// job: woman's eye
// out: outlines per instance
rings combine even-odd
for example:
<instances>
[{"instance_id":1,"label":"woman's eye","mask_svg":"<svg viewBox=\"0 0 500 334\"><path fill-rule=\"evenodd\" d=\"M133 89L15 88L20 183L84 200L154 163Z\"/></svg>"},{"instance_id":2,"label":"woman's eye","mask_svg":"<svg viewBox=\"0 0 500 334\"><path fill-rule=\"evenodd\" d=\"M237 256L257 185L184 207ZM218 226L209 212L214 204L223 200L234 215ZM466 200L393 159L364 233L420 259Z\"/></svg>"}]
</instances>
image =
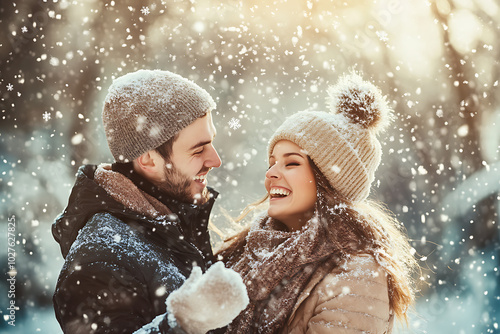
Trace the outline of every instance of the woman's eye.
<instances>
[{"instance_id":1,"label":"woman's eye","mask_svg":"<svg viewBox=\"0 0 500 334\"><path fill-rule=\"evenodd\" d=\"M292 166L300 166L300 164L296 162L291 162L293 163L289 163L286 165L287 167Z\"/></svg>"}]
</instances>

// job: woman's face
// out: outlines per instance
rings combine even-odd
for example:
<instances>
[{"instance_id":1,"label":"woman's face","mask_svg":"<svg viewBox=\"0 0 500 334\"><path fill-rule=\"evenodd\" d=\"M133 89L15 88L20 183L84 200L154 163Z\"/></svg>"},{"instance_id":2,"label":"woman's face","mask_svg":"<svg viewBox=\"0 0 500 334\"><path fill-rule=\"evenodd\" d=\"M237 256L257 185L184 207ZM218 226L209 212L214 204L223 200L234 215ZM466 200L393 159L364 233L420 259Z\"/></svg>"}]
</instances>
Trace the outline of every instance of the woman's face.
<instances>
[{"instance_id":1,"label":"woman's face","mask_svg":"<svg viewBox=\"0 0 500 334\"><path fill-rule=\"evenodd\" d=\"M269 159L269 168L266 173L265 186L269 196L269 204L268 215L280 221L287 226L290 231L299 230L312 217L316 200L316 185L312 168L309 162L308 157L302 149L294 143L283 139L276 144Z\"/></svg>"}]
</instances>

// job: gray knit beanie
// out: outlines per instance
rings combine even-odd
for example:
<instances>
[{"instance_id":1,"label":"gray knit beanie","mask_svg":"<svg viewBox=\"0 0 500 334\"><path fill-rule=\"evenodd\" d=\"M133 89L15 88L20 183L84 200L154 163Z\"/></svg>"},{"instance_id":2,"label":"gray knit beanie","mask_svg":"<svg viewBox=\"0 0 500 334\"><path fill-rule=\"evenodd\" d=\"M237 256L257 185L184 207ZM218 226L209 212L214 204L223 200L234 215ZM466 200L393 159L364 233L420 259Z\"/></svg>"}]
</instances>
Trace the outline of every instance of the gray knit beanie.
<instances>
[{"instance_id":1,"label":"gray knit beanie","mask_svg":"<svg viewBox=\"0 0 500 334\"><path fill-rule=\"evenodd\" d=\"M270 155L279 140L288 140L294 142L304 150L337 191L347 199L353 202L357 202L365 200L369 194L371 185L374 179L374 174L381 160L381 146L376 136L381 131L385 129L392 118L391 110L378 88L369 82L365 81L356 72L342 77L336 85L329 88L329 105L332 113L317 111L307 111L299 112L289 117L277 130L271 138L268 149Z\"/></svg>"},{"instance_id":2,"label":"gray knit beanie","mask_svg":"<svg viewBox=\"0 0 500 334\"><path fill-rule=\"evenodd\" d=\"M134 160L142 154L158 147L173 137L180 131L198 118L203 116L210 110L214 109L216 105L211 96L203 89L191 81L171 72L158 70L139 70L115 79L109 89L105 100L102 117L108 145L113 156L117 162L125 162Z\"/></svg>"}]
</instances>

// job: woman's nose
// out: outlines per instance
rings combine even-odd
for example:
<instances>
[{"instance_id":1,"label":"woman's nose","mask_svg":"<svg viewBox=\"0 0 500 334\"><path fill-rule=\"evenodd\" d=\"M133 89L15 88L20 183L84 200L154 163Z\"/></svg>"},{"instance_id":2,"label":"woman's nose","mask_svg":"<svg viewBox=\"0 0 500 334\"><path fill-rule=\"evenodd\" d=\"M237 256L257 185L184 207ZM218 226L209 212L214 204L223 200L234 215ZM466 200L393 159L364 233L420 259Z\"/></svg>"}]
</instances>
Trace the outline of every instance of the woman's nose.
<instances>
[{"instance_id":1,"label":"woman's nose","mask_svg":"<svg viewBox=\"0 0 500 334\"><path fill-rule=\"evenodd\" d=\"M281 174L278 167L277 168L277 164L275 163L268 169L265 175L265 177L270 179L271 178L278 178L282 175Z\"/></svg>"}]
</instances>

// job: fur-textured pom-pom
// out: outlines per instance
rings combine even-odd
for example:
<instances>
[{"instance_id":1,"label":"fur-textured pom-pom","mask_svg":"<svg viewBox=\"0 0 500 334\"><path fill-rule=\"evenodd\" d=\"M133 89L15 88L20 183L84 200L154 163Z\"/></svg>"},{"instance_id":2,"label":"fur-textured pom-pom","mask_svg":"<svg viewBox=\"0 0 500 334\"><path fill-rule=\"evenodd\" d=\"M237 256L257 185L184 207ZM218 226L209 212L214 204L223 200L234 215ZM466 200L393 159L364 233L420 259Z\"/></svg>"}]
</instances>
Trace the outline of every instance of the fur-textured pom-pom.
<instances>
[{"instance_id":1,"label":"fur-textured pom-pom","mask_svg":"<svg viewBox=\"0 0 500 334\"><path fill-rule=\"evenodd\" d=\"M365 80L358 74L354 72L349 74L342 76L334 86L329 87L328 92L329 95L328 102L331 112L342 114L349 118L351 122L356 123L365 128L378 132L385 129L392 119L392 112L385 98L378 87Z\"/></svg>"}]
</instances>

